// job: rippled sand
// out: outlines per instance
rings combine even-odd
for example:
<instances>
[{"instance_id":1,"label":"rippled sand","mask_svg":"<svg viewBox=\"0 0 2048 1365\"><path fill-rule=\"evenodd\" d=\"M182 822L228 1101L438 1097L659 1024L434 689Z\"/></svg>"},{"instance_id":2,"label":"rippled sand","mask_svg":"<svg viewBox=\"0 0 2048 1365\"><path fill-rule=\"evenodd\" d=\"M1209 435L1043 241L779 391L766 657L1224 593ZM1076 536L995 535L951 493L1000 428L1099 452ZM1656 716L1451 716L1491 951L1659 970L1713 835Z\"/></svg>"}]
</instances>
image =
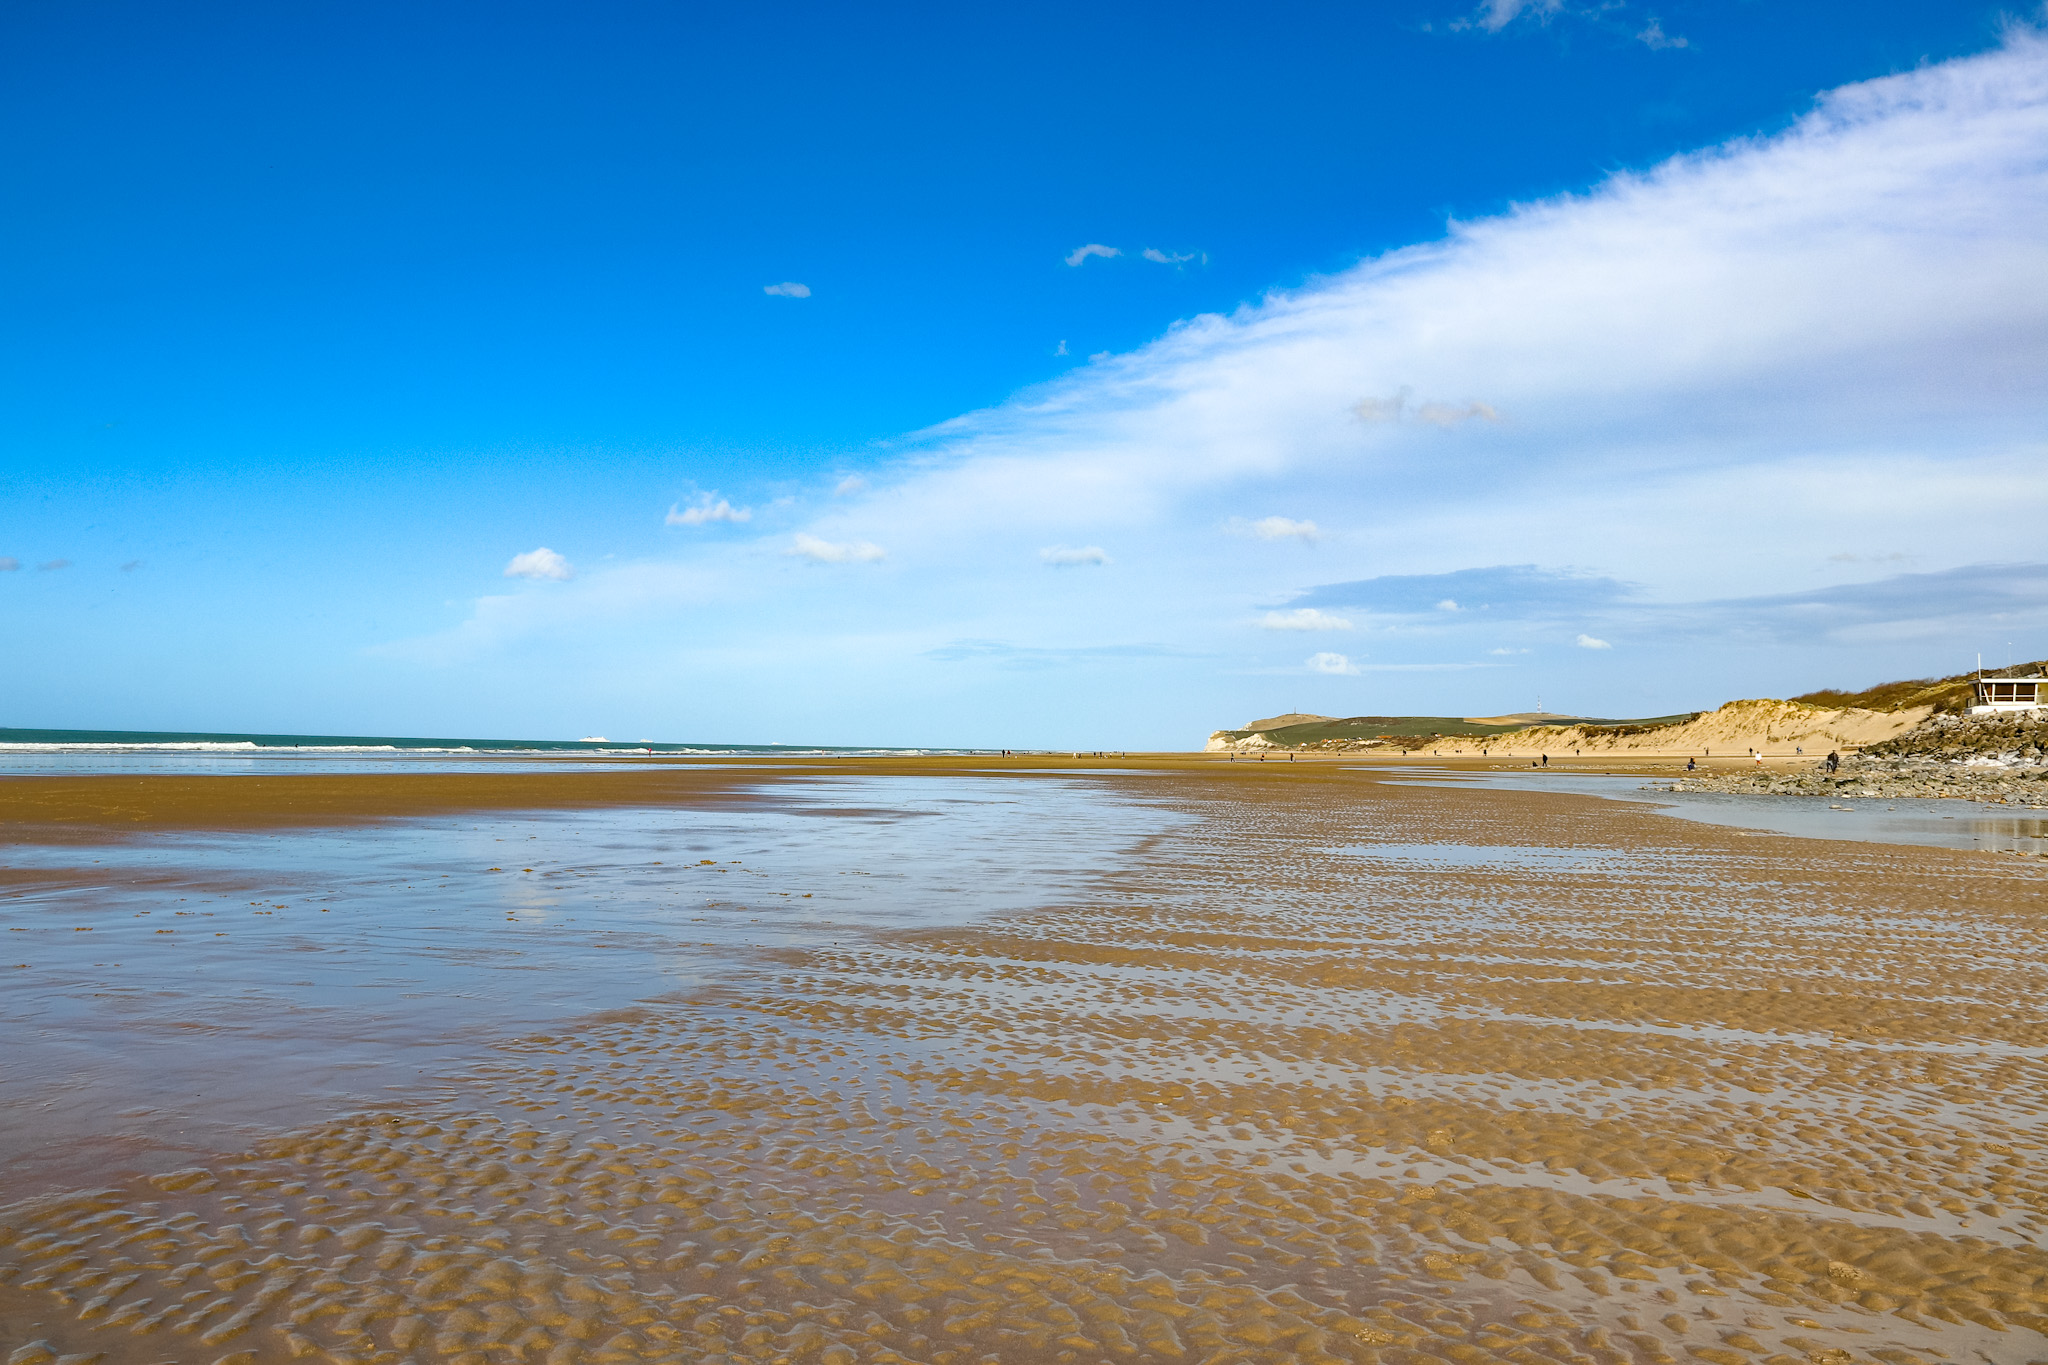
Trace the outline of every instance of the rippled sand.
<instances>
[{"instance_id":1,"label":"rippled sand","mask_svg":"<svg viewBox=\"0 0 2048 1365\"><path fill-rule=\"evenodd\" d=\"M1402 786L1330 767L1190 766L1123 780L1198 817L1155 838L1084 901L966 926L775 950L693 1000L507 1041L478 1059L450 1104L346 1115L185 1170L16 1205L0 1214L0 1329L11 1363L154 1362L821 1362L1633 1362L2048 1360L2042 1113L2048 1103L2047 876L2031 863L1960 853L1741 835L1588 798Z\"/></svg>"}]
</instances>

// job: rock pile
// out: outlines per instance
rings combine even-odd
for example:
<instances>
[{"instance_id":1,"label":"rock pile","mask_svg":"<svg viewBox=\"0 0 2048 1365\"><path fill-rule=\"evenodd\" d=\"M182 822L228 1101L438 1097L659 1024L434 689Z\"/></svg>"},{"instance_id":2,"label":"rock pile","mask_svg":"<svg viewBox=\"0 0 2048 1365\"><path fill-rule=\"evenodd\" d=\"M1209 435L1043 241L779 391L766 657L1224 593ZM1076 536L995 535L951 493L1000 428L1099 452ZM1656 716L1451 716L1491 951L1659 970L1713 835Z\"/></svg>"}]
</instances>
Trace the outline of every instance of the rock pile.
<instances>
[{"instance_id":1,"label":"rock pile","mask_svg":"<svg viewBox=\"0 0 2048 1365\"><path fill-rule=\"evenodd\" d=\"M1992 716L1936 715L1907 733L1846 758L1837 774L1826 773L1823 763L1801 772L1759 771L1684 778L1667 789L1888 799L1953 797L2031 806L2048 806L2048 714L2022 713Z\"/></svg>"}]
</instances>

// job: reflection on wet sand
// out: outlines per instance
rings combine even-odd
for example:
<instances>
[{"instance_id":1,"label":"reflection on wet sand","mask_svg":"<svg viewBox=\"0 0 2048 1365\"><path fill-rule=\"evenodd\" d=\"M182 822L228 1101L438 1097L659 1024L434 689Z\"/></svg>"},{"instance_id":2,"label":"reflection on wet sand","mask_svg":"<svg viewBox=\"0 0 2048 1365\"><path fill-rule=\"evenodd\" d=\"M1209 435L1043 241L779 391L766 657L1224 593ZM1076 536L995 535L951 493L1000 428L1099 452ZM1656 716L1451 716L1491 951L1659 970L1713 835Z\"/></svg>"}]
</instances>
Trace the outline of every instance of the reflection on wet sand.
<instances>
[{"instance_id":1,"label":"reflection on wet sand","mask_svg":"<svg viewBox=\"0 0 2048 1365\"><path fill-rule=\"evenodd\" d=\"M0 1221L0 1331L22 1365L70 1354L127 1361L786 1362L1487 1361L2034 1361L2048 1356L2040 1131L2048 1021L2038 990L2048 878L2031 860L1743 835L1590 798L1388 785L1360 771L1193 767L1121 781L1194 817L1158 834L1083 896L1002 919L754 949L747 968L686 999L524 1033L480 1056L437 1103L349 1113L186 1168L16 1205Z\"/></svg>"}]
</instances>

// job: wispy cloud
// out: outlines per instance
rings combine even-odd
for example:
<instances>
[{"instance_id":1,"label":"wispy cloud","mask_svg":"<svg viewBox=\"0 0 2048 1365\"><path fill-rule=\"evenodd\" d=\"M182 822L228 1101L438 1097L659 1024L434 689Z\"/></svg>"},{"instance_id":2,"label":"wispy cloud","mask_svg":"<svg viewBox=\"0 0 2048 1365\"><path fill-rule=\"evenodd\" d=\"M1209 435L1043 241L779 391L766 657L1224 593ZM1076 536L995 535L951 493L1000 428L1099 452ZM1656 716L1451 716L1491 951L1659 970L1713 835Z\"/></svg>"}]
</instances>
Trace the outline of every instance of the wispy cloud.
<instances>
[{"instance_id":1,"label":"wispy cloud","mask_svg":"<svg viewBox=\"0 0 2048 1365\"><path fill-rule=\"evenodd\" d=\"M752 510L747 508L734 508L726 499L718 497L715 493L701 494L696 503L686 508L672 504L664 520L668 526L698 526L716 522L743 523L751 520Z\"/></svg>"},{"instance_id":2,"label":"wispy cloud","mask_svg":"<svg viewBox=\"0 0 2048 1365\"><path fill-rule=\"evenodd\" d=\"M789 555L829 564L873 563L883 560L886 554L882 547L866 541L832 542L800 531L794 537L792 545L785 553Z\"/></svg>"},{"instance_id":3,"label":"wispy cloud","mask_svg":"<svg viewBox=\"0 0 2048 1365\"><path fill-rule=\"evenodd\" d=\"M1098 243L1089 243L1077 248L1065 257L1065 263L1071 267L1078 267L1091 257L1113 258L1122 255L1121 249Z\"/></svg>"},{"instance_id":4,"label":"wispy cloud","mask_svg":"<svg viewBox=\"0 0 2048 1365\"><path fill-rule=\"evenodd\" d=\"M1646 26L1635 35L1636 39L1653 50L1675 50L1689 47L1689 42L1685 37L1666 34L1658 18L1652 17Z\"/></svg>"},{"instance_id":5,"label":"wispy cloud","mask_svg":"<svg viewBox=\"0 0 2048 1365\"><path fill-rule=\"evenodd\" d=\"M1318 652L1305 660L1305 667L1311 672L1334 675L1355 675L1361 671L1345 654L1330 652Z\"/></svg>"},{"instance_id":6,"label":"wispy cloud","mask_svg":"<svg viewBox=\"0 0 2048 1365\"><path fill-rule=\"evenodd\" d=\"M1088 565L1103 565L1109 563L1109 557L1100 546L1073 547L1056 545L1043 548L1039 551L1039 558L1046 564L1057 567L1068 567Z\"/></svg>"},{"instance_id":7,"label":"wispy cloud","mask_svg":"<svg viewBox=\"0 0 2048 1365\"><path fill-rule=\"evenodd\" d=\"M1565 10L1562 0L1486 0L1471 16L1453 21L1451 27L1455 29L1476 29L1489 33L1498 33L1520 18L1541 24Z\"/></svg>"},{"instance_id":8,"label":"wispy cloud","mask_svg":"<svg viewBox=\"0 0 2048 1365\"><path fill-rule=\"evenodd\" d=\"M808 285L798 282L787 281L763 286L763 293L770 296L804 299L811 297L812 291Z\"/></svg>"},{"instance_id":9,"label":"wispy cloud","mask_svg":"<svg viewBox=\"0 0 2048 1365\"><path fill-rule=\"evenodd\" d=\"M1291 610L1279 610L1266 612L1258 621L1260 628L1268 630L1310 631L1351 630L1355 626L1350 619L1313 608L1298 608Z\"/></svg>"},{"instance_id":10,"label":"wispy cloud","mask_svg":"<svg viewBox=\"0 0 2048 1365\"><path fill-rule=\"evenodd\" d=\"M1167 265L1177 266L1199 259L1206 264L1207 258L1206 253L1172 253L1157 248L1147 247L1140 253L1143 259L1152 262Z\"/></svg>"},{"instance_id":11,"label":"wispy cloud","mask_svg":"<svg viewBox=\"0 0 2048 1365\"><path fill-rule=\"evenodd\" d=\"M504 568L502 576L540 580L567 581L574 576L573 566L562 555L546 547L541 547L515 555Z\"/></svg>"},{"instance_id":12,"label":"wispy cloud","mask_svg":"<svg viewBox=\"0 0 2048 1365\"><path fill-rule=\"evenodd\" d=\"M72 561L61 558L40 562L36 567L38 571L47 572L59 571L72 567Z\"/></svg>"},{"instance_id":13,"label":"wispy cloud","mask_svg":"<svg viewBox=\"0 0 2048 1365\"><path fill-rule=\"evenodd\" d=\"M0 572L12 572L19 571L21 567L20 559L12 557L0 556Z\"/></svg>"},{"instance_id":14,"label":"wispy cloud","mask_svg":"<svg viewBox=\"0 0 2048 1365\"><path fill-rule=\"evenodd\" d=\"M1406 417L1438 428L1449 428L1474 419L1490 422L1500 422L1500 413L1492 404L1476 401L1457 403L1429 401L1409 406L1411 390L1404 387L1385 397L1368 397L1351 405L1350 411L1362 421L1370 423L1396 423Z\"/></svg>"},{"instance_id":15,"label":"wispy cloud","mask_svg":"<svg viewBox=\"0 0 2048 1365\"><path fill-rule=\"evenodd\" d=\"M144 561L137 559L125 562L118 566L120 572L126 573L133 572L143 567Z\"/></svg>"},{"instance_id":16,"label":"wispy cloud","mask_svg":"<svg viewBox=\"0 0 2048 1365\"><path fill-rule=\"evenodd\" d=\"M1580 632L1576 637L1574 643L1578 648L1593 650L1608 650L1612 648L1609 642Z\"/></svg>"},{"instance_id":17,"label":"wispy cloud","mask_svg":"<svg viewBox=\"0 0 2048 1365\"><path fill-rule=\"evenodd\" d=\"M869 489L869 482L863 477L854 473L843 478L833 488L833 496L842 498L854 496Z\"/></svg>"},{"instance_id":18,"label":"wispy cloud","mask_svg":"<svg viewBox=\"0 0 2048 1365\"><path fill-rule=\"evenodd\" d=\"M1316 541L1323 533L1315 522L1303 519L1299 520L1276 515L1253 520L1232 519L1228 527L1236 533L1273 541L1295 539L1308 543Z\"/></svg>"},{"instance_id":19,"label":"wispy cloud","mask_svg":"<svg viewBox=\"0 0 2048 1365\"><path fill-rule=\"evenodd\" d=\"M1486 611L1521 619L1548 619L1567 614L1584 615L1589 608L1606 606L1627 598L1635 589L1615 578L1523 564L1472 568L1437 574L1395 575L1323 585L1306 590L1295 600L1306 605L1358 607L1391 616Z\"/></svg>"}]
</instances>

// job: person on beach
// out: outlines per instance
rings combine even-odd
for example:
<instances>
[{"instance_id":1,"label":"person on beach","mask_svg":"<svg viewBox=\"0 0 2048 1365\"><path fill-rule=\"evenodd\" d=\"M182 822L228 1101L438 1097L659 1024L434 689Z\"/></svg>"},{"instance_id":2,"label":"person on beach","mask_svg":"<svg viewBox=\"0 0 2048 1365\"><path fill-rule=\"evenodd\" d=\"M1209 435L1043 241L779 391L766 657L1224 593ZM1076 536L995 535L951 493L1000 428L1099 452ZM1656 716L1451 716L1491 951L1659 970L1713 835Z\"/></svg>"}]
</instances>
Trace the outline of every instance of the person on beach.
<instances>
[{"instance_id":1,"label":"person on beach","mask_svg":"<svg viewBox=\"0 0 2048 1365\"><path fill-rule=\"evenodd\" d=\"M1841 764L1838 752L1831 750L1825 760L1826 771L1831 774L1835 773Z\"/></svg>"},{"instance_id":2,"label":"person on beach","mask_svg":"<svg viewBox=\"0 0 2048 1365\"><path fill-rule=\"evenodd\" d=\"M1695 759L1689 757L1686 767L1686 772L1692 772L1696 770L1697 764Z\"/></svg>"},{"instance_id":3,"label":"person on beach","mask_svg":"<svg viewBox=\"0 0 2048 1365\"><path fill-rule=\"evenodd\" d=\"M1541 766L1546 767L1548 766L1548 758L1547 753L1542 755L1541 762Z\"/></svg>"}]
</instances>

